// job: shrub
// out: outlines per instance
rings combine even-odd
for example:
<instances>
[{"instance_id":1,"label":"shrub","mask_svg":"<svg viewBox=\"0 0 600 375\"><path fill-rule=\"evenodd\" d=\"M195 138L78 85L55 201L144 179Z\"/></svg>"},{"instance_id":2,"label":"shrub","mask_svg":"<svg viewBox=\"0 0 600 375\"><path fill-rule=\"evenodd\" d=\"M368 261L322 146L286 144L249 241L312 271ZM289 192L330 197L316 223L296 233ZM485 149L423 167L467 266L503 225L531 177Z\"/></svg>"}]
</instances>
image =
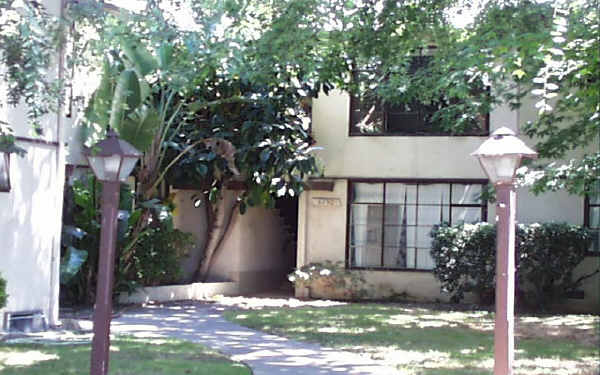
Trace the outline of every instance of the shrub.
<instances>
[{"instance_id":1,"label":"shrub","mask_svg":"<svg viewBox=\"0 0 600 375\"><path fill-rule=\"evenodd\" d=\"M152 224L138 236L132 236L132 232L142 218L142 207L133 208L134 193L128 185L121 185L116 245L116 260L113 291L115 296L122 292L133 292L139 285L150 286L169 284L179 281L181 276L180 261L194 244L192 235L174 229L172 217L173 206L162 204L156 200L139 203L138 206L150 207L153 211ZM65 196L65 208L63 224L61 267L61 300L76 305L94 303L98 264L98 253L100 238L100 194L102 187L90 173L74 181L73 186L67 189Z\"/></svg>"},{"instance_id":2,"label":"shrub","mask_svg":"<svg viewBox=\"0 0 600 375\"><path fill-rule=\"evenodd\" d=\"M325 297L337 299L355 299L364 297L367 292L363 285L367 284L361 271L352 271L345 268L343 262L336 262L326 261L322 263L310 263L297 269L288 276L288 280L293 283L296 287L308 287L312 297Z\"/></svg>"},{"instance_id":3,"label":"shrub","mask_svg":"<svg viewBox=\"0 0 600 375\"><path fill-rule=\"evenodd\" d=\"M434 275L442 282L442 291L450 293L452 302L459 302L464 298L464 294L470 292L475 293L482 304L489 304L493 302L495 285L495 252L496 231L495 226L487 223L479 223L477 224L461 224L454 226L445 225L434 227L431 234L433 238L431 254L435 262Z\"/></svg>"},{"instance_id":4,"label":"shrub","mask_svg":"<svg viewBox=\"0 0 600 375\"><path fill-rule=\"evenodd\" d=\"M0 276L0 308L2 308L6 306L6 304L8 296L6 293L6 280Z\"/></svg>"},{"instance_id":5,"label":"shrub","mask_svg":"<svg viewBox=\"0 0 600 375\"><path fill-rule=\"evenodd\" d=\"M139 242L138 248L133 256L133 264L131 269L126 275L127 280L134 281L139 285L148 286L152 286L172 284L180 281L182 274L180 264L181 259L186 256L194 245L194 239L193 235L167 226L162 226L157 228L153 228L148 231Z\"/></svg>"},{"instance_id":6,"label":"shrub","mask_svg":"<svg viewBox=\"0 0 600 375\"><path fill-rule=\"evenodd\" d=\"M599 271L592 272L573 281L573 270L584 259L585 254L591 243L591 237L589 231L579 226L562 223L527 224L517 226L516 266L519 283L516 287L516 295L524 295L531 307L545 309L553 302L578 288L585 279ZM496 255L496 226L486 223L462 224L454 226L443 225L434 228L431 233L433 240L431 252L435 262L434 275L442 282L442 291L450 293L453 303L462 300L467 292L476 293L481 304L492 304L494 300Z\"/></svg>"},{"instance_id":7,"label":"shrub","mask_svg":"<svg viewBox=\"0 0 600 375\"><path fill-rule=\"evenodd\" d=\"M573 270L583 261L592 241L592 237L589 231L579 226L565 223L545 223L543 224L519 225L519 255L521 278L527 280L528 294L528 300L537 306L544 308L567 294L576 290L581 285L582 281L595 273L584 275L576 280L573 279Z\"/></svg>"}]
</instances>

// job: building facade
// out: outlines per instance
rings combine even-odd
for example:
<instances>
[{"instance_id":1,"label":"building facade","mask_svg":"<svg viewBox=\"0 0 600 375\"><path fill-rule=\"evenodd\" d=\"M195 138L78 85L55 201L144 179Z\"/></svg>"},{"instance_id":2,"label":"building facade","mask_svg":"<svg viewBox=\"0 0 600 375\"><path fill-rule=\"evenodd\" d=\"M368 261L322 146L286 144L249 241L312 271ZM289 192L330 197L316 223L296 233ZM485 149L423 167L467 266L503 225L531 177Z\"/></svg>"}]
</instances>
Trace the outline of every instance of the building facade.
<instances>
[{"instance_id":1,"label":"building facade","mask_svg":"<svg viewBox=\"0 0 600 375\"><path fill-rule=\"evenodd\" d=\"M434 266L430 253L431 239L429 234L433 226L442 223L495 221L495 206L481 199L480 195L487 179L476 159L469 155L496 129L506 125L518 134L521 126L536 116L532 106L526 105L515 111L501 107L494 110L483 123L479 134L455 136L414 131L422 124L416 115L400 113L383 113L374 133L356 131L356 124L365 117L356 114L358 106L349 95L339 91L318 97L313 103L313 136L323 149L318 153L324 164L323 180L333 183L333 190L309 190L302 194L299 204L298 267L315 262L342 262L349 270L362 270L367 282L376 287L371 296L378 298L393 295L405 295L417 300L448 300L449 296L440 291L440 285L431 271ZM560 222L593 226L597 220L588 200L562 192L534 195L524 188L518 190L517 220L521 223ZM569 301L578 309L600 311L599 279L597 275L585 281L583 299ZM586 272L598 268L600 257L592 254L582 263L578 272ZM307 289L297 289L297 295L306 295ZM519 134L530 146L532 141ZM397 125L407 121L409 126Z\"/></svg>"}]
</instances>

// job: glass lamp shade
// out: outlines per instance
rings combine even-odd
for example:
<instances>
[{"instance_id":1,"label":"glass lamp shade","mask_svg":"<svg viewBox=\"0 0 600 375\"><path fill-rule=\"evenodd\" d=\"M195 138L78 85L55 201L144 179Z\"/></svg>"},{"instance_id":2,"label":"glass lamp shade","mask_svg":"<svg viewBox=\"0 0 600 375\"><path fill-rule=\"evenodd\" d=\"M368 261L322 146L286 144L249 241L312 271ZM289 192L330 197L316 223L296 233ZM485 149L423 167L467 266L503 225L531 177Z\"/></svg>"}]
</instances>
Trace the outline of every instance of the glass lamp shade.
<instances>
[{"instance_id":1,"label":"glass lamp shade","mask_svg":"<svg viewBox=\"0 0 600 375\"><path fill-rule=\"evenodd\" d=\"M523 158L537 158L537 153L524 144L525 143L515 136L515 133L510 129L503 127L494 132L476 151L471 154L479 159L480 163L491 182L495 184L512 183L515 173Z\"/></svg>"},{"instance_id":2,"label":"glass lamp shade","mask_svg":"<svg viewBox=\"0 0 600 375\"><path fill-rule=\"evenodd\" d=\"M84 151L86 157L89 165L98 179L101 181L118 181L125 182L135 166L141 154L141 153L130 144L118 138L114 131L109 131L106 139L100 142L93 147Z\"/></svg>"},{"instance_id":3,"label":"glass lamp shade","mask_svg":"<svg viewBox=\"0 0 600 375\"><path fill-rule=\"evenodd\" d=\"M119 179L117 177L119 172L121 161L121 156L116 154L109 156L88 156L88 160L89 164L95 175L99 180L104 181L116 181Z\"/></svg>"},{"instance_id":4,"label":"glass lamp shade","mask_svg":"<svg viewBox=\"0 0 600 375\"><path fill-rule=\"evenodd\" d=\"M479 161L484 170L491 182L495 184L500 183L511 183L514 177L515 173L521 162L521 155L508 154L501 156L479 156Z\"/></svg>"}]
</instances>

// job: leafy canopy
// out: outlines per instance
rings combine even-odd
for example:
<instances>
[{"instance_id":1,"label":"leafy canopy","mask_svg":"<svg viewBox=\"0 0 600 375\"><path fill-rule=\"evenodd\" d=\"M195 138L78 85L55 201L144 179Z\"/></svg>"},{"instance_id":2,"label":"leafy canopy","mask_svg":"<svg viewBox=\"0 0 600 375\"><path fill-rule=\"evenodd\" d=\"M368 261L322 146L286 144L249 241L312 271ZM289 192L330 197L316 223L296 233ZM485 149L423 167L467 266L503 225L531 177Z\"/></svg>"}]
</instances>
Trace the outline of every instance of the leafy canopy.
<instances>
[{"instance_id":1,"label":"leafy canopy","mask_svg":"<svg viewBox=\"0 0 600 375\"><path fill-rule=\"evenodd\" d=\"M600 117L598 85L600 75L597 2L593 0L539 2L528 0L480 1L476 7L466 0L418 0L406 1L376 0L245 0L209 1L189 0L184 1L148 1L145 10L133 16L118 11L92 10L91 2L81 2L95 17L78 18L67 12L77 23L72 39L83 41L82 35L89 36L85 24L103 37L80 43L90 50L109 51L131 49L119 39L126 37L134 46L143 44L154 59L163 60L175 56L177 69L162 74L162 69L147 76L136 67L126 75L153 83L160 82L186 101L195 89L190 83L217 77L229 82L249 83L272 95L276 89L289 90L300 98L326 93L334 87L354 93L367 90L387 103L444 101L449 104L440 108L435 115L442 128L454 133L465 132L472 120L505 102L515 107L525 105L525 97L534 96L539 117L523 130L536 141L542 164L529 166L528 176L536 192L564 188L581 195L597 176L600 159L597 152ZM10 67L3 76L11 89L10 104L25 99L31 110L32 120L52 110L49 99L56 94L55 85L44 84L48 47L59 40L51 30L61 29L32 2L23 1L28 11L14 14L16 1L3 0L0 4L3 11L2 26L14 31L2 35L2 64ZM431 62L422 74L406 74L415 52L436 45ZM119 62L110 51L109 55L93 53L87 64L98 69L106 57L113 68ZM455 17L470 11L478 15L465 26L455 24ZM72 61L82 67L85 54L75 48ZM352 75L357 70L376 71L359 82ZM475 86L492 86L490 96L471 88ZM32 57L22 70L16 69L24 57ZM135 60L148 62L142 52ZM124 113L110 109L111 116Z\"/></svg>"}]
</instances>

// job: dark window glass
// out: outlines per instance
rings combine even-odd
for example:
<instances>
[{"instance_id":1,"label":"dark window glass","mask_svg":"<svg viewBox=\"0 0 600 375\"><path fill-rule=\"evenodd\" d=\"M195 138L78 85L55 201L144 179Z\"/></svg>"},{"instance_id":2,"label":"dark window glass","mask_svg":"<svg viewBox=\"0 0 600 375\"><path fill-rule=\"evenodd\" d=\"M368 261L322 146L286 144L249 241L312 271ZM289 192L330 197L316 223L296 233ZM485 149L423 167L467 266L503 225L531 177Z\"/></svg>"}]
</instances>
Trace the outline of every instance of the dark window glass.
<instances>
[{"instance_id":1,"label":"dark window glass","mask_svg":"<svg viewBox=\"0 0 600 375\"><path fill-rule=\"evenodd\" d=\"M11 187L10 184L10 156L8 153L4 153L0 152L0 192L9 192Z\"/></svg>"},{"instance_id":2,"label":"dark window glass","mask_svg":"<svg viewBox=\"0 0 600 375\"><path fill-rule=\"evenodd\" d=\"M348 212L349 212L349 256L348 263L351 267L360 268L410 269L429 270L435 266L430 254L431 242L430 232L434 226L442 223L477 222L485 220L486 202L481 199L482 185L463 183L433 183L421 182L409 183L387 182L372 183L368 182L351 182Z\"/></svg>"},{"instance_id":3,"label":"dark window glass","mask_svg":"<svg viewBox=\"0 0 600 375\"><path fill-rule=\"evenodd\" d=\"M585 214L584 223L592 231L593 237L593 242L590 251L594 253L600 254L600 181L598 181L587 194L585 200Z\"/></svg>"},{"instance_id":4,"label":"dark window glass","mask_svg":"<svg viewBox=\"0 0 600 375\"><path fill-rule=\"evenodd\" d=\"M377 73L377 69L369 69L365 70L355 70L353 78L357 84L358 92L350 98L350 135L448 135L452 134L441 126L441 122L434 117L437 112L451 104L459 104L456 102L450 103L449 99L442 97L438 100L430 103L409 102L403 102L395 104L385 104L376 93L376 87L390 78ZM489 116L479 116L478 118L470 119L468 129L462 132L463 135L487 135L489 131ZM429 65L432 58L431 56L413 56L405 74L414 75ZM477 95L485 95L490 91L483 87L473 87L473 93Z\"/></svg>"}]
</instances>

